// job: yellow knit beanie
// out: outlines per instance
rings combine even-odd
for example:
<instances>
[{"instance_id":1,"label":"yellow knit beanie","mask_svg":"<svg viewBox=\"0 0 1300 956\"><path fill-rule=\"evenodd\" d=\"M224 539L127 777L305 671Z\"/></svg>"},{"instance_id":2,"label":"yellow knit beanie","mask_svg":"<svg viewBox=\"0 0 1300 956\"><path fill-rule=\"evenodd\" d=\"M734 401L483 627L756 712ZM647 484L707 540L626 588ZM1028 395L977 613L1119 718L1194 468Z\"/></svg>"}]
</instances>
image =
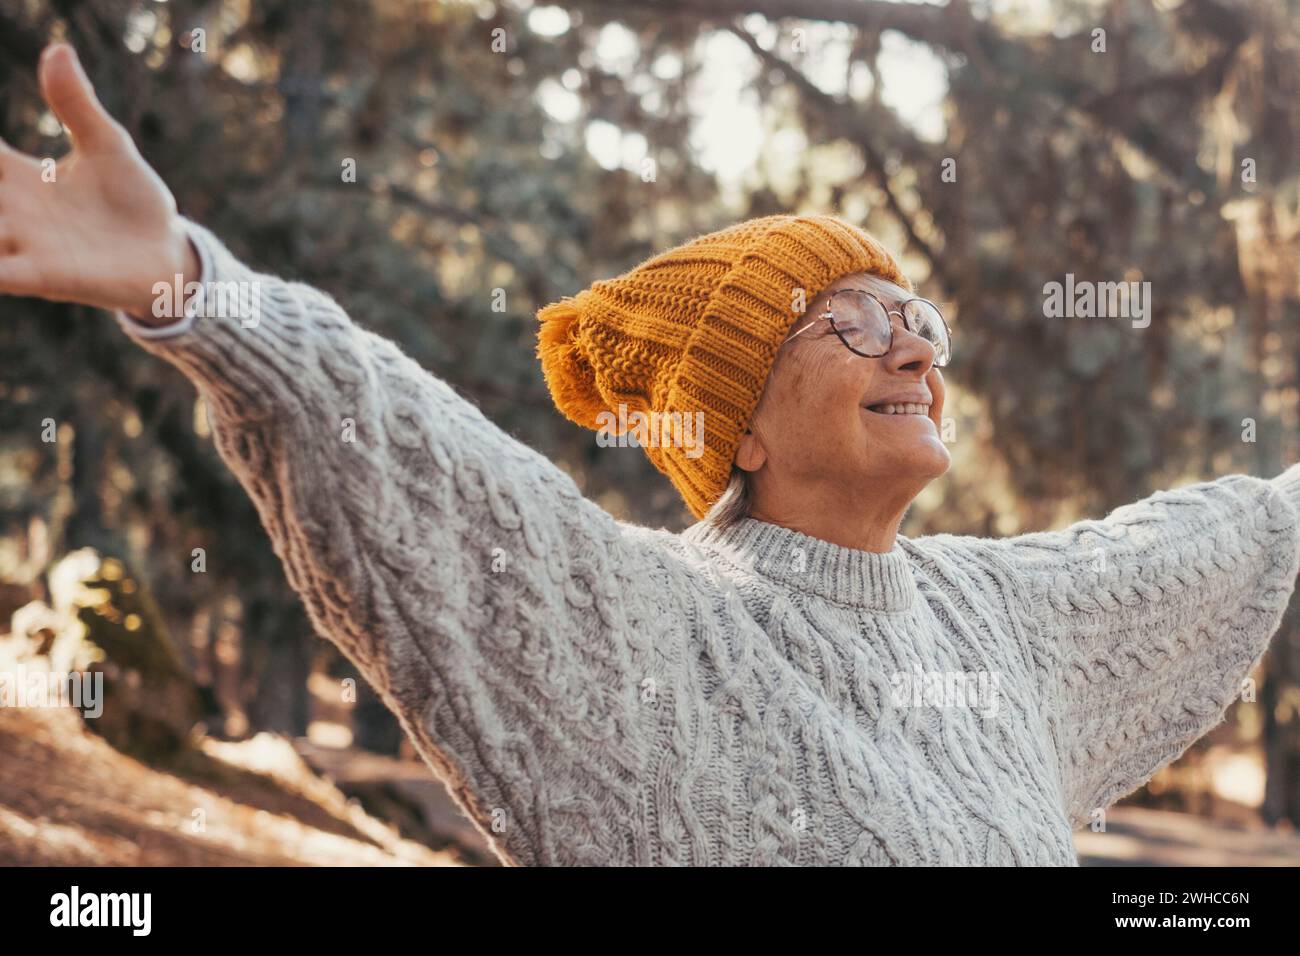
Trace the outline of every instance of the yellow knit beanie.
<instances>
[{"instance_id":1,"label":"yellow knit beanie","mask_svg":"<svg viewBox=\"0 0 1300 956\"><path fill-rule=\"evenodd\" d=\"M912 290L892 256L872 236L856 226L832 216L774 215L748 220L653 256L617 278L595 282L586 290L541 309L538 350L546 383L559 410L578 425L611 434L633 430L652 463L672 481L695 517L700 519L726 488L739 442L757 405L780 346L808 303L831 282L849 273L870 272ZM655 440L668 436L683 437L693 422L703 425L703 434L690 441Z\"/></svg>"}]
</instances>

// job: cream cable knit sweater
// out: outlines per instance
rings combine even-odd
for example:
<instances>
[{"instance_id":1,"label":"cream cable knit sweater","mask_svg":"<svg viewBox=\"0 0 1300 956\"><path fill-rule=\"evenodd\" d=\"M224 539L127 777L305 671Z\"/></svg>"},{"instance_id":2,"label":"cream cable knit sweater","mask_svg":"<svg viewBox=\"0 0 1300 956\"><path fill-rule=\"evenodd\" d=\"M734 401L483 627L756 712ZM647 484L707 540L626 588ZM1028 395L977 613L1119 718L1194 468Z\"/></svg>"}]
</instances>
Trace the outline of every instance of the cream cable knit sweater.
<instances>
[{"instance_id":1,"label":"cream cable knit sweater","mask_svg":"<svg viewBox=\"0 0 1300 956\"><path fill-rule=\"evenodd\" d=\"M152 330L118 317L138 343L183 370L205 398L220 453L248 491L315 626L353 660L388 702L421 753L508 864L1077 864L1070 834L1218 725L1277 628L1297 575L1300 465L1269 481L1240 474L1153 495L1099 520L1005 540L939 535L899 540L887 555L850 550L752 519L724 533L699 524L680 535L622 524L583 497L562 470L506 435L391 343L357 327L325 293L248 270L206 230L190 224L209 281L261 284L257 323L207 316Z\"/></svg>"}]
</instances>

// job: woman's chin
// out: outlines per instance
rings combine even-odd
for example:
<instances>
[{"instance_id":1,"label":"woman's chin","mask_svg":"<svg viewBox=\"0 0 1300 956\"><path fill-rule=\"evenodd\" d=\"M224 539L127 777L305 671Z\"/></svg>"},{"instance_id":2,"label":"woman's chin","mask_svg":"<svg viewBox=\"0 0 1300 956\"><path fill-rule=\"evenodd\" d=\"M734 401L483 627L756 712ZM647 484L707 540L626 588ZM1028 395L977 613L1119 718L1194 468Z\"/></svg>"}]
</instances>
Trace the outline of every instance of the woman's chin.
<instances>
[{"instance_id":1,"label":"woman's chin","mask_svg":"<svg viewBox=\"0 0 1300 956\"><path fill-rule=\"evenodd\" d=\"M897 456L898 466L897 471L925 479L933 479L944 475L951 467L951 453L936 434L919 439L916 444L906 449L904 453Z\"/></svg>"},{"instance_id":2,"label":"woman's chin","mask_svg":"<svg viewBox=\"0 0 1300 956\"><path fill-rule=\"evenodd\" d=\"M896 450L898 458L905 459L908 466L906 470L917 475L932 478L946 474L951 464L951 453L941 438L933 421L923 416L895 416L906 421L890 421L881 432L870 428L866 437L866 446L879 452L885 448ZM914 430L913 435L902 436L897 430L909 429Z\"/></svg>"},{"instance_id":3,"label":"woman's chin","mask_svg":"<svg viewBox=\"0 0 1300 956\"><path fill-rule=\"evenodd\" d=\"M931 423L932 427L928 434L922 437L918 442L916 453L916 462L919 472L931 477L937 477L946 473L951 465L951 453Z\"/></svg>"},{"instance_id":4,"label":"woman's chin","mask_svg":"<svg viewBox=\"0 0 1300 956\"><path fill-rule=\"evenodd\" d=\"M951 465L951 454L944 444L936 438L934 444L938 448L933 448L931 454L927 456L929 460L929 469L926 473L933 478L940 477L948 471Z\"/></svg>"}]
</instances>

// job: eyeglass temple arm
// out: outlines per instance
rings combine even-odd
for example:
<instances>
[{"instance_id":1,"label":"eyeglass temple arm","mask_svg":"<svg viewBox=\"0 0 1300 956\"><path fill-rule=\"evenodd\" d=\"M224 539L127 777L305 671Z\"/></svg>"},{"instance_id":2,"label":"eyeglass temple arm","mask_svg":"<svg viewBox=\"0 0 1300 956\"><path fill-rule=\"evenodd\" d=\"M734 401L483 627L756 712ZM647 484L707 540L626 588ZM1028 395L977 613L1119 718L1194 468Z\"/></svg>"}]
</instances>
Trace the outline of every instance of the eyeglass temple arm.
<instances>
[{"instance_id":1,"label":"eyeglass temple arm","mask_svg":"<svg viewBox=\"0 0 1300 956\"><path fill-rule=\"evenodd\" d=\"M789 336L788 335L787 341L797 336L821 320L820 316L808 323Z\"/></svg>"},{"instance_id":2,"label":"eyeglass temple arm","mask_svg":"<svg viewBox=\"0 0 1300 956\"><path fill-rule=\"evenodd\" d=\"M789 341L817 323L817 322L827 318L830 316L829 304L827 309L795 332L788 336L785 341Z\"/></svg>"}]
</instances>

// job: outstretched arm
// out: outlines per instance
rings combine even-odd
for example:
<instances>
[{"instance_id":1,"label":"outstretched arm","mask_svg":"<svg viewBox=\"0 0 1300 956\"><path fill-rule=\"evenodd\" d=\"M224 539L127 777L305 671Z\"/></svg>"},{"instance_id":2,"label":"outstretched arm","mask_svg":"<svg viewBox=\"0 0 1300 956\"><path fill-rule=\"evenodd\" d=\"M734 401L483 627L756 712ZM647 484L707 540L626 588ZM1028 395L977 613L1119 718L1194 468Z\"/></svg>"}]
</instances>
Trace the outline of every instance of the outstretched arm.
<instances>
[{"instance_id":1,"label":"outstretched arm","mask_svg":"<svg viewBox=\"0 0 1300 956\"><path fill-rule=\"evenodd\" d=\"M1055 742L1066 811L1074 826L1086 825L1092 814L1133 791L1221 721L1278 628L1295 584L1300 540L1300 464L1270 480L1239 474L1161 492L1115 510L1102 519L1081 521L1059 531L1034 533L993 541L938 535L926 540L972 553L1003 583L1013 628L1037 677L1046 722Z\"/></svg>"},{"instance_id":2,"label":"outstretched arm","mask_svg":"<svg viewBox=\"0 0 1300 956\"><path fill-rule=\"evenodd\" d=\"M502 432L393 344L357 327L331 298L316 290L255 272L236 260L210 232L176 217L169 194L96 102L67 47L42 61L43 84L77 144L57 187L32 179L31 161L10 151L0 158L0 211L14 241L0 263L0 291L76 300L134 314L121 324L142 346L183 370L205 398L219 452L245 487L316 627L346 653L384 697L422 753L509 862L643 862L644 849L626 838L642 818L646 760L667 709L640 700L643 681L670 688L681 656L662 615L649 613L640 595L654 592L671 601L662 552L645 532L631 532L582 496L564 472ZM178 271L205 289L189 301L190 317L154 316L155 280L169 284Z\"/></svg>"}]
</instances>

